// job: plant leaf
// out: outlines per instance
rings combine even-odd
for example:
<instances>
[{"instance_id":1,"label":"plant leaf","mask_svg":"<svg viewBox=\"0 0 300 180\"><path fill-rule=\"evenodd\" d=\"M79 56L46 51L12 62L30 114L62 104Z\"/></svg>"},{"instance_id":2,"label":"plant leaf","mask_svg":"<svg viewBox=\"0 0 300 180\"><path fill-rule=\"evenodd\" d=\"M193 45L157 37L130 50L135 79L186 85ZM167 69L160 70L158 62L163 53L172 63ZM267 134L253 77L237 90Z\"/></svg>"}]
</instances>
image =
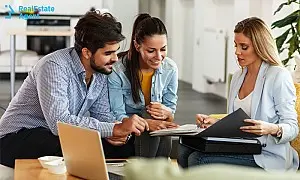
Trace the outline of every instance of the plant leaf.
<instances>
[{"instance_id":1,"label":"plant leaf","mask_svg":"<svg viewBox=\"0 0 300 180\"><path fill-rule=\"evenodd\" d=\"M296 23L298 16L299 18L300 9L292 13L284 18L280 20L276 21L271 25L272 29L276 27L279 28L281 28L290 24L295 23Z\"/></svg>"},{"instance_id":2,"label":"plant leaf","mask_svg":"<svg viewBox=\"0 0 300 180\"><path fill-rule=\"evenodd\" d=\"M284 47L286 48L283 48L279 50L279 55L281 53L286 49L288 49L288 47Z\"/></svg>"},{"instance_id":3,"label":"plant leaf","mask_svg":"<svg viewBox=\"0 0 300 180\"><path fill-rule=\"evenodd\" d=\"M282 61L282 62L285 67L286 65L290 59L290 57L287 58L283 60Z\"/></svg>"},{"instance_id":4,"label":"plant leaf","mask_svg":"<svg viewBox=\"0 0 300 180\"><path fill-rule=\"evenodd\" d=\"M276 11L275 11L273 15L274 15L282 9L284 5L288 5L288 2L287 2L280 4Z\"/></svg>"},{"instance_id":5,"label":"plant leaf","mask_svg":"<svg viewBox=\"0 0 300 180\"><path fill-rule=\"evenodd\" d=\"M299 38L300 36L300 13L299 11L299 15L297 21L296 28Z\"/></svg>"},{"instance_id":6,"label":"plant leaf","mask_svg":"<svg viewBox=\"0 0 300 180\"><path fill-rule=\"evenodd\" d=\"M274 15L282 9L284 5L288 5L294 2L296 2L296 0L287 0L289 1L281 4L280 4L276 11L275 10Z\"/></svg>"},{"instance_id":7,"label":"plant leaf","mask_svg":"<svg viewBox=\"0 0 300 180\"><path fill-rule=\"evenodd\" d=\"M298 38L297 36L298 40L297 44L298 42L298 49L297 47L299 55L300 53L300 43L299 45L300 37L300 11L299 13L299 17L298 17L296 26L295 26Z\"/></svg>"},{"instance_id":8,"label":"plant leaf","mask_svg":"<svg viewBox=\"0 0 300 180\"><path fill-rule=\"evenodd\" d=\"M295 36L295 42L294 43L296 50L298 50L299 53L300 51L300 42L299 44L300 39L299 41L300 36L298 36L297 27L298 26L293 27L295 26L291 26L293 35Z\"/></svg>"},{"instance_id":9,"label":"plant leaf","mask_svg":"<svg viewBox=\"0 0 300 180\"><path fill-rule=\"evenodd\" d=\"M292 37L286 42L289 43L289 49L288 47L289 53L288 51L288 56L291 57L297 49L298 47L298 43L299 45L298 40L297 33L294 33Z\"/></svg>"},{"instance_id":10,"label":"plant leaf","mask_svg":"<svg viewBox=\"0 0 300 180\"><path fill-rule=\"evenodd\" d=\"M286 40L289 33L291 29L290 27L288 30L287 30L281 35L276 38L276 44L279 51L282 47L282 46Z\"/></svg>"}]
</instances>

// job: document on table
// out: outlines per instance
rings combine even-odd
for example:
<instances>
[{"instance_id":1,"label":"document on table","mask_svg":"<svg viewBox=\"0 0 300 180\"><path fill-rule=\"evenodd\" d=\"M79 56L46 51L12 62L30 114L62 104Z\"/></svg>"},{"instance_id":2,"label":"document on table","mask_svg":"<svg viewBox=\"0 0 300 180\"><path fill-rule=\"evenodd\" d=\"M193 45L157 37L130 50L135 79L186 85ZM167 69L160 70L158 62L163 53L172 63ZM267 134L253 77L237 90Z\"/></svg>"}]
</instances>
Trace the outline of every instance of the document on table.
<instances>
[{"instance_id":1,"label":"document on table","mask_svg":"<svg viewBox=\"0 0 300 180\"><path fill-rule=\"evenodd\" d=\"M177 128L163 129L151 132L150 133L151 136L171 136L169 135L176 136L187 135L192 136L198 134L204 130L203 128L198 128L196 124L186 124L181 126L180 126Z\"/></svg>"}]
</instances>

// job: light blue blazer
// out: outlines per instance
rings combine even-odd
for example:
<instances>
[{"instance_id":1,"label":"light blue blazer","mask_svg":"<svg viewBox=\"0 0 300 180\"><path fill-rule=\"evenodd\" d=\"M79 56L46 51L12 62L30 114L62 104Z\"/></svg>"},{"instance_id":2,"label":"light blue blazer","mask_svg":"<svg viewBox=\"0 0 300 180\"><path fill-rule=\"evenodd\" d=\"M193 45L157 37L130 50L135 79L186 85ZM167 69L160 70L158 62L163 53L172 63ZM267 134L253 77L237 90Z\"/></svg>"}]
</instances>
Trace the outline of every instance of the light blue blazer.
<instances>
[{"instance_id":1,"label":"light blue blazer","mask_svg":"<svg viewBox=\"0 0 300 180\"><path fill-rule=\"evenodd\" d=\"M277 124L284 130L281 138L278 138L271 135L265 135L258 138L262 144L266 144L266 147L262 147L262 153L254 156L255 161L258 165L266 170L296 170L299 164L299 159L297 153L290 145L290 141L297 137L299 131L297 121L297 114L295 110L296 93L292 78L290 74L286 69L282 67L269 65L268 63L263 62L261 65L252 96L251 109L251 118ZM240 70L234 74L231 83L228 102L228 113L234 112L234 99L238 94L248 69L244 67L244 71Z\"/></svg>"}]
</instances>

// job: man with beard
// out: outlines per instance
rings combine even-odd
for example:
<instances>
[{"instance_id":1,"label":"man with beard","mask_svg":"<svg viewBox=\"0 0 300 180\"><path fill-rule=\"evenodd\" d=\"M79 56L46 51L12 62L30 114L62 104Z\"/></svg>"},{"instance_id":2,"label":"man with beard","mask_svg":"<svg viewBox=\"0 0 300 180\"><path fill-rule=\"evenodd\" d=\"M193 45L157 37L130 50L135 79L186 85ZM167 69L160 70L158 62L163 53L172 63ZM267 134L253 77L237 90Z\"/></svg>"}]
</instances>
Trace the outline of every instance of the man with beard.
<instances>
[{"instance_id":1,"label":"man with beard","mask_svg":"<svg viewBox=\"0 0 300 180\"><path fill-rule=\"evenodd\" d=\"M126 148L126 141L129 134L134 133L139 136L145 129L149 129L147 122L143 119L136 116L132 116L121 123L115 123L116 119L110 112L110 107L108 98L107 79L106 75L112 73L112 64L118 61L117 51L120 47L119 43L125 38L121 33L121 24L115 20L113 16L107 13L101 14L96 11L86 13L79 21L75 28L75 47L68 48L56 51L40 59L28 75L21 87L10 103L6 111L0 121L0 164L14 168L15 159L31 159L49 155L62 155L57 129L57 122L63 122L82 127L98 130L103 138L103 146L105 153L113 150L115 158L124 158L132 153L130 148Z\"/></svg>"}]
</instances>

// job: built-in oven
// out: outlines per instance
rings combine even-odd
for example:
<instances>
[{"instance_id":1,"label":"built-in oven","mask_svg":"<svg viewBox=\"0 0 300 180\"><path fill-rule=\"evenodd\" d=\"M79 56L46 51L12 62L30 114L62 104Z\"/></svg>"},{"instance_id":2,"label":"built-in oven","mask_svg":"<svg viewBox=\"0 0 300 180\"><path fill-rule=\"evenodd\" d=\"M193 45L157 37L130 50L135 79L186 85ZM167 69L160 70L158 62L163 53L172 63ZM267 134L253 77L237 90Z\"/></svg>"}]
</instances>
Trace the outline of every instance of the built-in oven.
<instances>
[{"instance_id":1,"label":"built-in oven","mask_svg":"<svg viewBox=\"0 0 300 180\"><path fill-rule=\"evenodd\" d=\"M60 49L66 48L66 47L70 45L68 44L69 40L70 37L62 36L27 36L27 49L30 50L35 51L40 55L45 55ZM69 31L70 29L70 18L59 17L59 18L52 17L46 18L48 17L44 17L41 19L28 19L27 22L27 30L38 31Z\"/></svg>"}]
</instances>

